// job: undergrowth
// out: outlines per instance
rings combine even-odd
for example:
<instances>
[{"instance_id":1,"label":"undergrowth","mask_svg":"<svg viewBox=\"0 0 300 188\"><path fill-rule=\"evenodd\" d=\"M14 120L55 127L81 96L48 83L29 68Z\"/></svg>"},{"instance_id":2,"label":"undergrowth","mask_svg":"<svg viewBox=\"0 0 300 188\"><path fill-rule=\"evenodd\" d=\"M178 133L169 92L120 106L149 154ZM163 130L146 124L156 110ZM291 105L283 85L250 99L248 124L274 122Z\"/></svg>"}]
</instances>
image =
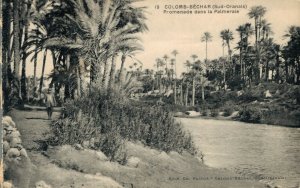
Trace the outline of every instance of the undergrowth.
<instances>
[{"instance_id":1,"label":"undergrowth","mask_svg":"<svg viewBox=\"0 0 300 188\"><path fill-rule=\"evenodd\" d=\"M94 91L79 99L66 102L60 118L52 124L51 129L54 136L50 140L50 144L54 145L58 145L82 143L93 139L94 143L94 149L98 149L105 153L111 160L123 163L126 159L126 151L124 145L124 140L137 141L141 141L144 145L167 152L174 151L181 153L185 151L193 155L196 154L196 149L192 140L191 135L183 130L182 125L176 122L168 108L157 105L151 105L135 101L126 100L120 95L115 92L108 94Z\"/></svg>"}]
</instances>

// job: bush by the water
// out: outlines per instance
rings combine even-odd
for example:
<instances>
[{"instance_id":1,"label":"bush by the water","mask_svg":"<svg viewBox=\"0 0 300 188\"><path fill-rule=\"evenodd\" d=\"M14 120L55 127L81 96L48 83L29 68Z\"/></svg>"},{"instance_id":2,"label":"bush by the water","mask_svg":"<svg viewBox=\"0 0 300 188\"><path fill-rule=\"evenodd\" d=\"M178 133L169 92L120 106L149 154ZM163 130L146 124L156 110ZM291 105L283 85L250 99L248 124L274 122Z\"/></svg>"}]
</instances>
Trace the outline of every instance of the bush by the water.
<instances>
[{"instance_id":1,"label":"bush by the water","mask_svg":"<svg viewBox=\"0 0 300 188\"><path fill-rule=\"evenodd\" d=\"M253 123L260 123L262 115L262 113L260 109L254 107L248 106L244 106L239 113L239 118L241 121Z\"/></svg>"},{"instance_id":2,"label":"bush by the water","mask_svg":"<svg viewBox=\"0 0 300 188\"><path fill-rule=\"evenodd\" d=\"M217 117L219 114L219 110L217 109L212 109L211 112L211 116L213 117Z\"/></svg>"},{"instance_id":3,"label":"bush by the water","mask_svg":"<svg viewBox=\"0 0 300 188\"><path fill-rule=\"evenodd\" d=\"M226 106L224 109L224 116L226 117L232 115L233 111L234 111L234 107L232 106Z\"/></svg>"},{"instance_id":4,"label":"bush by the water","mask_svg":"<svg viewBox=\"0 0 300 188\"><path fill-rule=\"evenodd\" d=\"M264 98L263 92L262 90L254 89L246 89L242 95L238 97L240 101L247 102L251 102L256 100L260 100Z\"/></svg>"},{"instance_id":5,"label":"bush by the water","mask_svg":"<svg viewBox=\"0 0 300 188\"><path fill-rule=\"evenodd\" d=\"M94 91L87 95L73 101L68 101L65 105L61 118L52 124L52 130L54 137L50 140L52 144L58 145L82 143L88 141L93 140L93 145L94 149L99 149L105 153L111 160L123 162L127 156L122 143L126 140L140 141L147 146L168 152L173 151L181 152L186 151L192 154L196 154L196 150L190 134L184 131L181 124L177 123L168 109L157 105L149 105L135 101L126 100L120 95L114 92L107 94Z\"/></svg>"}]
</instances>

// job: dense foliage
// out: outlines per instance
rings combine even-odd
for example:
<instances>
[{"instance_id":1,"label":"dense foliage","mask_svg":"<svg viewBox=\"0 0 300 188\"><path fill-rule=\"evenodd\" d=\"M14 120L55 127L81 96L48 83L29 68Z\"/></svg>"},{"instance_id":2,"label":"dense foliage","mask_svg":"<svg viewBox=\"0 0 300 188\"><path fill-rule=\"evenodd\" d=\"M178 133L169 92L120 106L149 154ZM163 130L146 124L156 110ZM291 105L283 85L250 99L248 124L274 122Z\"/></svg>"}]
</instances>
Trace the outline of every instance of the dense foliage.
<instances>
[{"instance_id":1,"label":"dense foliage","mask_svg":"<svg viewBox=\"0 0 300 188\"><path fill-rule=\"evenodd\" d=\"M124 100L121 96L96 92L91 92L90 94L77 100L67 102L62 115L60 119L54 122L52 126L52 131L55 135L52 139L52 144L70 144L81 143L92 139L95 140L95 148L101 150L113 160L122 161L125 156L124 145L124 140L139 141L146 145L166 152L175 151L181 153L185 151L196 155L196 150L191 137L189 133L185 132L180 124L174 120L173 116L168 110L156 105L151 106L141 103Z\"/></svg>"}]
</instances>

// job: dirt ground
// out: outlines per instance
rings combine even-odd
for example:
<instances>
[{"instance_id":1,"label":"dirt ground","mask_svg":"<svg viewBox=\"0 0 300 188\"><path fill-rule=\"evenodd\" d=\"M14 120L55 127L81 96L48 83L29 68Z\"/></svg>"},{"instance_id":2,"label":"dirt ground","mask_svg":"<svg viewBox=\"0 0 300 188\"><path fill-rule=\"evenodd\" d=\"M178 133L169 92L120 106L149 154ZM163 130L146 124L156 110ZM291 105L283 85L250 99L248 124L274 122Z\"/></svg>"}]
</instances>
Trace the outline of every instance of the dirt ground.
<instances>
[{"instance_id":1,"label":"dirt ground","mask_svg":"<svg viewBox=\"0 0 300 188\"><path fill-rule=\"evenodd\" d=\"M254 180L235 179L240 177L226 170L217 169L213 169L201 164L199 160L187 154L180 155L176 152L172 152L168 154L146 147L139 143L134 143L128 142L126 146L129 160L128 164L124 166L107 160L101 153L90 150L77 150L70 146L63 146L50 148L46 151L40 150L36 141L41 140L45 138L44 133L48 132L51 121L47 119L47 112L39 109L28 111L12 110L10 114L15 122L21 134L23 145L26 149L33 165L30 177L31 180L30 187L35 187L35 183L42 180L54 188L59 187L63 188L68 187L109 188L120 187L141 188L152 187L173 188L192 187L214 188L218 187L223 188L235 188L245 187L258 188L266 186ZM55 111L53 119L57 118L59 113Z\"/></svg>"}]
</instances>

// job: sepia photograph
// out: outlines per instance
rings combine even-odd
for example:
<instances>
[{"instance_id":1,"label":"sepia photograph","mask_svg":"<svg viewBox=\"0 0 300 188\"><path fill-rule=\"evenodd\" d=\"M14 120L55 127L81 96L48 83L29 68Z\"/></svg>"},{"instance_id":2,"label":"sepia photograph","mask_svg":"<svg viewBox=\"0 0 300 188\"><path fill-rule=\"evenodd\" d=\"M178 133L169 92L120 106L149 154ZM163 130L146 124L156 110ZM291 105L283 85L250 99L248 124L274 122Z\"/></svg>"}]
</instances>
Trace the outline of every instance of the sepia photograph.
<instances>
[{"instance_id":1,"label":"sepia photograph","mask_svg":"<svg viewBox=\"0 0 300 188\"><path fill-rule=\"evenodd\" d=\"M300 0L82 0L0 0L1 8L1 52L0 115L1 121L0 142L0 188L300 188Z\"/></svg>"}]
</instances>

